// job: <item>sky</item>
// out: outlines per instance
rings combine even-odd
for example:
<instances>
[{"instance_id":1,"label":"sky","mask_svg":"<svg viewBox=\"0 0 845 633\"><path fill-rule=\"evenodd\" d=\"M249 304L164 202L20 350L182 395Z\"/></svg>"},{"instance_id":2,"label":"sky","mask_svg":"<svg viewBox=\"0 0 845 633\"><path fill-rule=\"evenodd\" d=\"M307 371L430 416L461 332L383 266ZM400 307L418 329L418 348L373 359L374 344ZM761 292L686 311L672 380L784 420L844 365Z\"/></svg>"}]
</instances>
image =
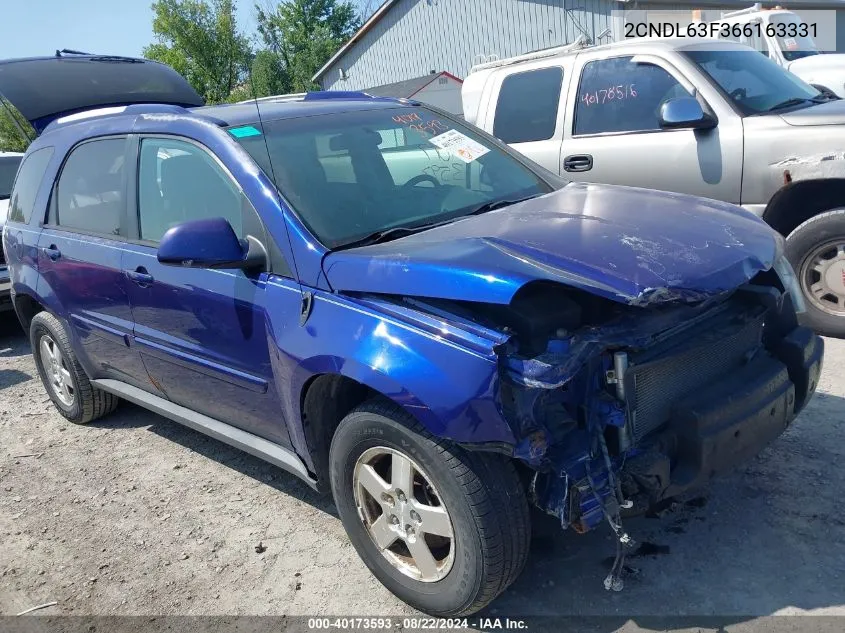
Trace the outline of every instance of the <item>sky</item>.
<instances>
[{"instance_id":1,"label":"sky","mask_svg":"<svg viewBox=\"0 0 845 633\"><path fill-rule=\"evenodd\" d=\"M151 0L0 0L0 17L3 27L0 37L0 59L54 54L57 49L71 49L94 53L130 56L140 56L142 48L153 41ZM255 0L236 0L238 11L238 21L242 31L251 34L255 31Z\"/></svg>"}]
</instances>

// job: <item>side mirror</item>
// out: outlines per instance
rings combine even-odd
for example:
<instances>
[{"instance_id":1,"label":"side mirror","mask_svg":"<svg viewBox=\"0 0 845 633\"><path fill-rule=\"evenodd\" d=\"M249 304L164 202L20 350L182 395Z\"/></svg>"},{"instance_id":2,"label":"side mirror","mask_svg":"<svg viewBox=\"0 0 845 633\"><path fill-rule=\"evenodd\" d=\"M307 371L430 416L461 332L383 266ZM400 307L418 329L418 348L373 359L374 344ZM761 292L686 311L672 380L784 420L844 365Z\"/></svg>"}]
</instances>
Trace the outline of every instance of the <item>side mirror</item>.
<instances>
[{"instance_id":1,"label":"side mirror","mask_svg":"<svg viewBox=\"0 0 845 633\"><path fill-rule=\"evenodd\" d=\"M667 101L661 104L659 122L662 129L710 129L716 126L717 122L712 116L704 112L699 102L693 97L679 97Z\"/></svg>"},{"instance_id":2,"label":"side mirror","mask_svg":"<svg viewBox=\"0 0 845 633\"><path fill-rule=\"evenodd\" d=\"M227 220L220 217L185 222L172 227L162 237L157 253L157 259L161 264L195 268L226 269L252 269L262 267L266 264L266 252L261 244L253 238L240 240Z\"/></svg>"}]
</instances>

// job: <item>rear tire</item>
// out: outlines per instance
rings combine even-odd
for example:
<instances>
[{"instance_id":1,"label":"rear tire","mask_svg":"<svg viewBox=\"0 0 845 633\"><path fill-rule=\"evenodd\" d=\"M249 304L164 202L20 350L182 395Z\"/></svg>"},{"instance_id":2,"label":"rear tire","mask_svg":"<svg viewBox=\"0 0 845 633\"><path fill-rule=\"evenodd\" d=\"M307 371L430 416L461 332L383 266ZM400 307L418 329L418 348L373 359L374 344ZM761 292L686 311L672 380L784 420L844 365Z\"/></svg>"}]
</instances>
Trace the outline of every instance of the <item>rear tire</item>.
<instances>
[{"instance_id":1,"label":"rear tire","mask_svg":"<svg viewBox=\"0 0 845 633\"><path fill-rule=\"evenodd\" d=\"M845 337L845 209L835 209L813 217L796 228L786 239L786 255L794 269L803 293L807 311L800 320L823 336Z\"/></svg>"},{"instance_id":2,"label":"rear tire","mask_svg":"<svg viewBox=\"0 0 845 633\"><path fill-rule=\"evenodd\" d=\"M34 316L30 325L30 339L36 366L44 387L59 412L69 421L76 424L85 424L111 412L118 406L119 398L93 386L76 358L66 331L61 322L53 315L47 312L40 312Z\"/></svg>"},{"instance_id":3,"label":"rear tire","mask_svg":"<svg viewBox=\"0 0 845 633\"><path fill-rule=\"evenodd\" d=\"M391 403L370 401L356 408L342 420L332 440L330 452L331 487L338 512L351 541L363 561L381 583L403 601L428 614L446 617L467 616L487 606L516 579L526 562L530 540L530 519L525 493L512 463L500 455L465 451L434 437L402 409ZM417 563L418 542L420 538L432 556L427 565ZM410 486L401 486L402 476L392 474L410 463ZM438 524L430 522L438 511ZM368 492L373 489L381 500Z\"/></svg>"}]
</instances>

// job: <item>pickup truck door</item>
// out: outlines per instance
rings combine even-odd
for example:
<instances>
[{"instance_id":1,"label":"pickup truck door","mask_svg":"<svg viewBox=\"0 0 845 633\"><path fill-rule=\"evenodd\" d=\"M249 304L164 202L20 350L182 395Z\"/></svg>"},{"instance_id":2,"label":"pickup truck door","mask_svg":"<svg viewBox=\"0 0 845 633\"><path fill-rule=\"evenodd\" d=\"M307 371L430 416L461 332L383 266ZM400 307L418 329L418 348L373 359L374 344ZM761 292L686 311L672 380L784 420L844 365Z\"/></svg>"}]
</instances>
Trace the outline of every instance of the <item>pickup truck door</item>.
<instances>
[{"instance_id":1,"label":"pickup truck door","mask_svg":"<svg viewBox=\"0 0 845 633\"><path fill-rule=\"evenodd\" d=\"M560 174L575 180L635 186L697 195L740 204L743 157L743 131L741 118L721 101L715 109L699 95L705 109L711 109L718 119L718 126L708 130L679 129L661 130L658 120L661 104L670 99L694 94L694 83L676 67L664 59L653 55L625 55L609 58L599 53L587 53L577 56L575 70L579 76L569 94Z\"/></svg>"},{"instance_id":2,"label":"pickup truck door","mask_svg":"<svg viewBox=\"0 0 845 633\"><path fill-rule=\"evenodd\" d=\"M496 106L486 109L482 120L476 122L482 128L552 172L559 173L561 145L564 128L566 95L574 60L573 55L519 65L518 70L495 74L488 89L489 100L482 101Z\"/></svg>"}]
</instances>

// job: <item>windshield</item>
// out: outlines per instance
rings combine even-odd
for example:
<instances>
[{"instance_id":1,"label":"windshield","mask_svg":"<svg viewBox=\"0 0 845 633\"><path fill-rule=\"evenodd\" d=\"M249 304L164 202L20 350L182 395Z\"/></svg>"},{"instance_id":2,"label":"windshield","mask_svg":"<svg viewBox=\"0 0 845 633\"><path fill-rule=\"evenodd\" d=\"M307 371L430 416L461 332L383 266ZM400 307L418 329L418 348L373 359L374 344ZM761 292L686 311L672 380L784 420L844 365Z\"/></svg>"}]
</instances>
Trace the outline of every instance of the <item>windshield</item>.
<instances>
[{"instance_id":1,"label":"windshield","mask_svg":"<svg viewBox=\"0 0 845 633\"><path fill-rule=\"evenodd\" d=\"M0 156L0 199L7 199L11 196L11 191L16 173L21 160L21 156Z\"/></svg>"},{"instance_id":2,"label":"windshield","mask_svg":"<svg viewBox=\"0 0 845 633\"><path fill-rule=\"evenodd\" d=\"M775 25L773 29L778 46L785 60L789 61L820 54L813 39L809 34L809 29L804 36L800 35L806 28L796 28L804 23L797 15L783 14L775 14L770 17L770 24Z\"/></svg>"},{"instance_id":3,"label":"windshield","mask_svg":"<svg viewBox=\"0 0 845 633\"><path fill-rule=\"evenodd\" d=\"M512 156L461 123L421 107L396 107L328 114L263 122L266 149L259 125L233 127L230 132L269 175L274 174L280 190L315 235L329 248L336 248L389 229L422 227L488 209L491 203L514 201L551 191L552 187ZM270 151L271 165L267 162L267 147Z\"/></svg>"},{"instance_id":4,"label":"windshield","mask_svg":"<svg viewBox=\"0 0 845 633\"><path fill-rule=\"evenodd\" d=\"M821 98L821 93L766 57L751 49L745 50L693 50L685 51L685 55L698 65L724 92L745 115L751 115L774 111L787 104L791 107L806 107L814 104L813 99Z\"/></svg>"}]
</instances>

